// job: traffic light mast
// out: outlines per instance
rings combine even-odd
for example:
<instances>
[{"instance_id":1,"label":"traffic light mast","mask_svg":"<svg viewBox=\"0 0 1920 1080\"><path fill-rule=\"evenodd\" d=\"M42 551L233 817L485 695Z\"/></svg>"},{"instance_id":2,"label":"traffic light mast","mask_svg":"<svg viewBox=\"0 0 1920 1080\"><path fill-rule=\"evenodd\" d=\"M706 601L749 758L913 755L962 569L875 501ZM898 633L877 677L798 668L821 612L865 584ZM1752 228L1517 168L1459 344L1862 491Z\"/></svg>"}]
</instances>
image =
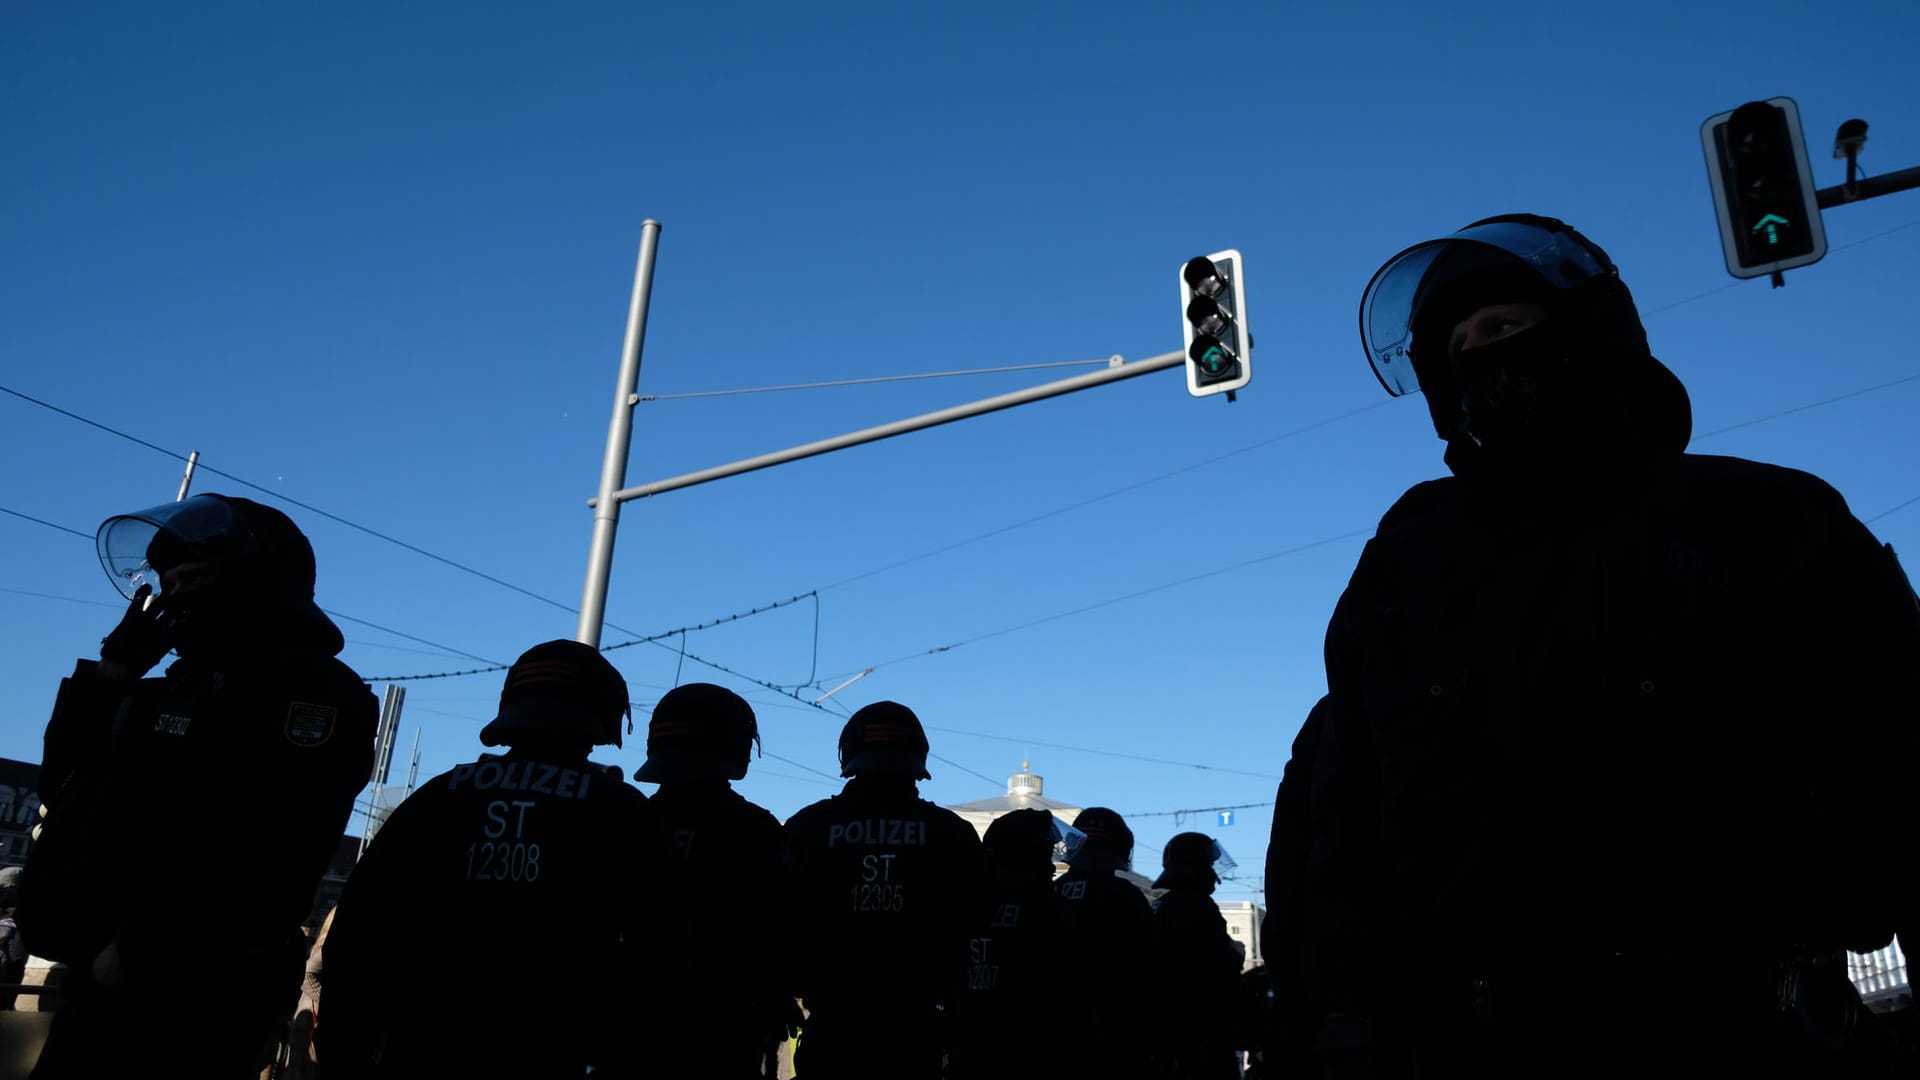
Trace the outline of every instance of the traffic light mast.
<instances>
[{"instance_id":1,"label":"traffic light mast","mask_svg":"<svg viewBox=\"0 0 1920 1080\"><path fill-rule=\"evenodd\" d=\"M1232 402L1236 391L1250 382L1251 339L1244 310L1246 298L1242 257L1237 250L1230 249L1189 260L1180 270L1189 393L1196 397L1226 392Z\"/></svg>"},{"instance_id":2,"label":"traffic light mast","mask_svg":"<svg viewBox=\"0 0 1920 1080\"><path fill-rule=\"evenodd\" d=\"M1835 137L1834 157L1847 160L1846 183L1822 189L1815 186L1797 106L1790 97L1751 102L1708 118L1700 129L1728 272L1738 278L1770 276L1775 288L1784 284L1784 271L1818 262L1827 252L1821 209L1920 186L1920 167L1866 179L1858 178L1857 158L1866 141L1867 123L1855 118L1842 123Z\"/></svg>"},{"instance_id":3,"label":"traffic light mast","mask_svg":"<svg viewBox=\"0 0 1920 1080\"><path fill-rule=\"evenodd\" d=\"M1788 269L1809 265L1825 256L1827 245L1797 109L1792 99L1783 97L1748 103L1704 122L1702 132L1728 270L1734 277L1776 276Z\"/></svg>"}]
</instances>

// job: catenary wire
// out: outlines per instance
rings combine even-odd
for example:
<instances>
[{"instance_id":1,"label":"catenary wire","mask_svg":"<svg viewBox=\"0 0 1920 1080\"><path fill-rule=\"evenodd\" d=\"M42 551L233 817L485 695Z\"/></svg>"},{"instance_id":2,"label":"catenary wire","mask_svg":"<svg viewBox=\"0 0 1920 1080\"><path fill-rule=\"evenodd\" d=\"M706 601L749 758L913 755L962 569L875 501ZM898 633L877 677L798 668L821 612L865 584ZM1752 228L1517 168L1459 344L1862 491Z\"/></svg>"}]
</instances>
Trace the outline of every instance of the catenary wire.
<instances>
[{"instance_id":1,"label":"catenary wire","mask_svg":"<svg viewBox=\"0 0 1920 1080\"><path fill-rule=\"evenodd\" d=\"M202 462L197 467L357 530L383 540L561 610L578 615L578 609L525 588L325 510ZM187 456L5 385L0 385L0 393L4 393L181 461L188 460ZM1833 251L1843 250L1875 241L1920 224L1919 219L1834 247ZM1727 285L1651 309L1643 313L1642 318L1724 291L1733 285ZM1306 430L1332 423L1385 403L1377 403L1309 426ZM638 632L606 622L607 627L638 636ZM1294 432L1267 440L1271 442L1290 437ZM1243 451L1230 451L1227 456ZM855 578L835 583L843 584Z\"/></svg>"}]
</instances>

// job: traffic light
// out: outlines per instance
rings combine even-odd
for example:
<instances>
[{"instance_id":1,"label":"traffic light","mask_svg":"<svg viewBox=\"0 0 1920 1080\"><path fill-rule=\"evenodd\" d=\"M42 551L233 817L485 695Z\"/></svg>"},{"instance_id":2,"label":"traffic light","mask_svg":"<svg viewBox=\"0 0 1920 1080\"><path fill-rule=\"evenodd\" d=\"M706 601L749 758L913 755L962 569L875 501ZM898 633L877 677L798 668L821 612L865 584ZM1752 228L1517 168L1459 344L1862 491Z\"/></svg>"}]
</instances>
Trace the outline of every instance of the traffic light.
<instances>
[{"instance_id":1,"label":"traffic light","mask_svg":"<svg viewBox=\"0 0 1920 1080\"><path fill-rule=\"evenodd\" d=\"M1700 129L1728 268L1733 277L1752 278L1810 264L1823 258L1827 247L1814 183L1795 101L1781 97L1749 103L1709 118Z\"/></svg>"},{"instance_id":2,"label":"traffic light","mask_svg":"<svg viewBox=\"0 0 1920 1080\"><path fill-rule=\"evenodd\" d=\"M1243 264L1239 251L1230 249L1190 260L1182 267L1181 282L1189 393L1196 397L1238 390L1249 382L1251 340L1246 321Z\"/></svg>"}]
</instances>

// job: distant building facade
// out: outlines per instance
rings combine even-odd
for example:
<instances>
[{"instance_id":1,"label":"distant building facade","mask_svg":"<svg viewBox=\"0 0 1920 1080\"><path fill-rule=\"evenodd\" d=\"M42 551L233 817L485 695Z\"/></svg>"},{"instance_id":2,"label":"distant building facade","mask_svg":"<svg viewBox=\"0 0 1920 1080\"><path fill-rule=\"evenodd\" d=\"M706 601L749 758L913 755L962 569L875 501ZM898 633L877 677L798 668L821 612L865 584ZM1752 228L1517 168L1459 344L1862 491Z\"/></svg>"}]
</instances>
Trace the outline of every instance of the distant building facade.
<instances>
[{"instance_id":1,"label":"distant building facade","mask_svg":"<svg viewBox=\"0 0 1920 1080\"><path fill-rule=\"evenodd\" d=\"M38 790L40 767L36 764L0 757L0 866L17 866L25 864L32 842L32 831L36 822L40 801Z\"/></svg>"}]
</instances>

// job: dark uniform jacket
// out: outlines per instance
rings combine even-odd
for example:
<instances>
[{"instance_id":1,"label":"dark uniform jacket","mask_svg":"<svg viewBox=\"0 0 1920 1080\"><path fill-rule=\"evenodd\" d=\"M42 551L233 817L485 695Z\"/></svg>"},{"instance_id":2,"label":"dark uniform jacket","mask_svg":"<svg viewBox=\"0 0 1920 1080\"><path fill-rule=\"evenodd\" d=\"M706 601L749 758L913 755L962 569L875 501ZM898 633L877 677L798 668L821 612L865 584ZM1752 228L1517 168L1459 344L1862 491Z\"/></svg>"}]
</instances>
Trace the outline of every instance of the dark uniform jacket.
<instances>
[{"instance_id":1,"label":"dark uniform jacket","mask_svg":"<svg viewBox=\"0 0 1920 1080\"><path fill-rule=\"evenodd\" d=\"M1152 909L1144 894L1134 884L1117 876L1108 863L1090 867L1083 861L1053 883L1084 938L1090 954L1088 981L1094 1014L1091 1035L1082 1048L1090 1071L1105 1075L1134 1076L1146 1070L1148 1060L1158 1055L1165 1028L1158 1020L1159 1006Z\"/></svg>"},{"instance_id":2,"label":"dark uniform jacket","mask_svg":"<svg viewBox=\"0 0 1920 1080\"><path fill-rule=\"evenodd\" d=\"M1253 1034L1265 1063L1276 1075L1290 1070L1305 1071L1316 1025L1308 1009L1302 964L1305 941L1303 886L1312 842L1311 787L1316 751L1326 720L1332 711L1331 698L1323 697L1312 709L1295 738L1276 795L1273 822L1265 862L1265 893L1269 907L1259 932L1264 974L1260 980L1265 1001L1258 1011L1259 1030Z\"/></svg>"},{"instance_id":3,"label":"dark uniform jacket","mask_svg":"<svg viewBox=\"0 0 1920 1080\"><path fill-rule=\"evenodd\" d=\"M658 1037L650 1045L627 1048L638 1069L717 1077L746 1075L778 1041L791 995L784 990L785 926L767 913L786 910L790 898L780 863L781 828L774 816L732 790L725 781L664 783L650 802L671 846L666 865L649 869L661 889L672 890L684 917L689 948L675 954L681 962L668 969L655 957L635 957L629 970L655 987Z\"/></svg>"},{"instance_id":4,"label":"dark uniform jacket","mask_svg":"<svg viewBox=\"0 0 1920 1080\"><path fill-rule=\"evenodd\" d=\"M310 914L316 885L340 841L355 797L371 773L377 704L360 679L334 656L343 643L330 625L283 646L267 646L220 661L180 659L160 677L121 683L102 679L95 663L84 660L61 686L47 731L42 786L47 815L23 882L20 920L34 953L84 969L108 942L117 943L125 991L186 1001L201 984L250 983L286 968L297 984L296 933Z\"/></svg>"},{"instance_id":5,"label":"dark uniform jacket","mask_svg":"<svg viewBox=\"0 0 1920 1080\"><path fill-rule=\"evenodd\" d=\"M1079 928L1046 874L1018 876L1001 872L989 892L984 923L969 942L965 984L955 1006L961 1030L954 1074L969 1080L987 1080L1015 1075L1071 1076L1092 1017L1088 978L1089 952Z\"/></svg>"},{"instance_id":6,"label":"dark uniform jacket","mask_svg":"<svg viewBox=\"0 0 1920 1080\"><path fill-rule=\"evenodd\" d=\"M853 777L841 793L800 810L785 824L784 855L796 888L795 989L811 1009L847 1013L881 1006L902 1010L930 1010L954 989L962 974L966 943L981 916L985 869L977 832L956 814L918 797L913 785L903 778L882 775Z\"/></svg>"},{"instance_id":7,"label":"dark uniform jacket","mask_svg":"<svg viewBox=\"0 0 1920 1080\"><path fill-rule=\"evenodd\" d=\"M1209 891L1177 885L1160 897L1153 910L1161 977L1160 994L1165 1005L1166 1044L1176 1078L1198 1080L1239 1075L1234 1053L1245 1042L1247 1009L1240 979L1243 960Z\"/></svg>"},{"instance_id":8,"label":"dark uniform jacket","mask_svg":"<svg viewBox=\"0 0 1920 1080\"><path fill-rule=\"evenodd\" d=\"M1802 472L1730 458L1637 452L1522 501L1452 478L1415 486L1387 513L1338 606L1326 639L1332 710L1316 752L1307 916L1313 987L1325 1011L1371 1018L1394 1006L1392 987L1410 994L1534 956L1676 955L1701 948L1765 961L1792 947L1870 949L1920 929L1920 848L1911 843L1912 778L1920 772L1920 611L1896 564L1826 483Z\"/></svg>"},{"instance_id":9,"label":"dark uniform jacket","mask_svg":"<svg viewBox=\"0 0 1920 1080\"><path fill-rule=\"evenodd\" d=\"M425 1076L430 1075L576 1076L605 1059L608 1039L636 1037L640 1016L620 1015L622 936L652 933L659 924L648 907L647 873L666 859L662 840L642 793L580 755L516 751L461 765L427 782L390 815L345 886L326 945L327 985L317 1033L318 1058L331 1075Z\"/></svg>"}]
</instances>

